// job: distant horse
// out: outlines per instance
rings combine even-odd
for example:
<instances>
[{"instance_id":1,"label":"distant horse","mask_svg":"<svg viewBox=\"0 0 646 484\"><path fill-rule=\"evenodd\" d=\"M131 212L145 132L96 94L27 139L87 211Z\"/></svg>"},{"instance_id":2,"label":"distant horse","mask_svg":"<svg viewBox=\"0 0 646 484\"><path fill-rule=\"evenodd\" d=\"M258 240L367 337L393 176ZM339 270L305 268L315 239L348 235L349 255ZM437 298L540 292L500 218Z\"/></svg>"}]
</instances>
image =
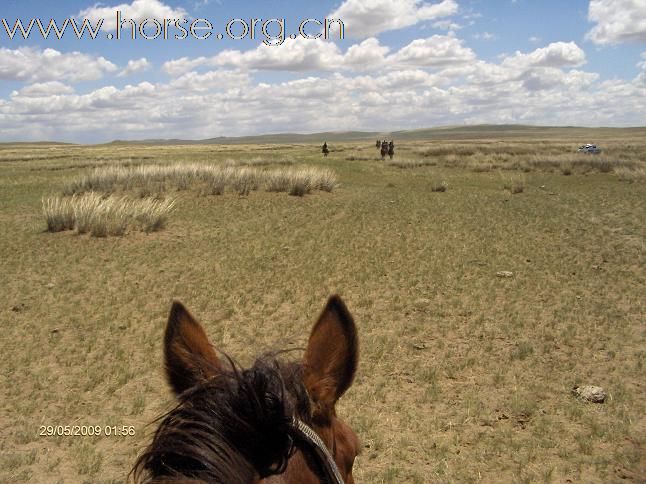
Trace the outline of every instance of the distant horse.
<instances>
[{"instance_id":1,"label":"distant horse","mask_svg":"<svg viewBox=\"0 0 646 484\"><path fill-rule=\"evenodd\" d=\"M388 154L390 159L392 160L394 155L394 141L393 143L392 139L388 145Z\"/></svg>"},{"instance_id":2,"label":"distant horse","mask_svg":"<svg viewBox=\"0 0 646 484\"><path fill-rule=\"evenodd\" d=\"M172 306L164 337L165 374L179 402L175 408L162 417L151 443L135 463L132 472L135 482L158 483L306 483L330 482L334 484L353 484L352 467L359 450L358 438L348 425L336 416L335 403L352 384L358 363L358 338L354 320L339 296L331 296L313 328L302 362L285 363L274 353L259 357L250 369L242 369L227 356L220 358L210 343L203 328L178 301Z\"/></svg>"},{"instance_id":3,"label":"distant horse","mask_svg":"<svg viewBox=\"0 0 646 484\"><path fill-rule=\"evenodd\" d=\"M324 155L324 157L327 157L329 153L329 150L326 142L325 141L322 147L322 152Z\"/></svg>"},{"instance_id":4,"label":"distant horse","mask_svg":"<svg viewBox=\"0 0 646 484\"><path fill-rule=\"evenodd\" d=\"M381 152L380 150L382 160L385 159L386 154L388 153L389 145L387 141L385 140L381 142Z\"/></svg>"},{"instance_id":5,"label":"distant horse","mask_svg":"<svg viewBox=\"0 0 646 484\"><path fill-rule=\"evenodd\" d=\"M382 144L381 140L377 140L376 143L376 148L379 149L380 149Z\"/></svg>"}]
</instances>

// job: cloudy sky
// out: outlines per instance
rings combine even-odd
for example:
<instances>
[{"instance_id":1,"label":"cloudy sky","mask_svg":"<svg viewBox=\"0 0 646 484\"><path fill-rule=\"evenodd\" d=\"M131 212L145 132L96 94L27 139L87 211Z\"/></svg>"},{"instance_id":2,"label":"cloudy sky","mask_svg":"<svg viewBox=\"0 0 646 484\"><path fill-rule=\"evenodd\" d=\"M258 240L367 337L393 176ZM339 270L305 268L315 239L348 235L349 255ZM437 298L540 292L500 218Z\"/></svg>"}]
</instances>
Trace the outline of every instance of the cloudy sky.
<instances>
[{"instance_id":1,"label":"cloudy sky","mask_svg":"<svg viewBox=\"0 0 646 484\"><path fill-rule=\"evenodd\" d=\"M265 133L403 129L475 123L604 126L646 126L646 0L346 0L307 2L280 0L248 1L216 0L56 0L0 0L0 141L45 139L89 143L119 139L174 138L195 139ZM330 28L334 39L307 39L297 35L301 20L342 19L346 38L338 39L338 26ZM256 18L254 38L230 38L225 28L231 19L244 19L248 28ZM46 39L35 21L27 40L16 23L19 18L25 31L37 17L45 31L52 18L59 29L70 19L60 40L52 29ZM125 22L117 40L116 10L142 28L132 40L132 23ZM95 33L94 40L87 30L80 40L73 30L86 19ZM230 35L243 37L244 25L240 20L229 24ZM304 31L311 38L323 29L310 21ZM263 23L269 19L284 19L284 42L280 43L280 23Z\"/></svg>"}]
</instances>

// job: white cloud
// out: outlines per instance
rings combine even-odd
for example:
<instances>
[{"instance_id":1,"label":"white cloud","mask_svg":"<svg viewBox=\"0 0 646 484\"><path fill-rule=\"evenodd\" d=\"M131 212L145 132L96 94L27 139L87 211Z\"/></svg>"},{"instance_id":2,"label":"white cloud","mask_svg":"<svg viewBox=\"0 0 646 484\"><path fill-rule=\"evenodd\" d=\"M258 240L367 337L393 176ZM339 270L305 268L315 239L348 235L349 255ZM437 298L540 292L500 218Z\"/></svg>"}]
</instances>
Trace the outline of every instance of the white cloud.
<instances>
[{"instance_id":1,"label":"white cloud","mask_svg":"<svg viewBox=\"0 0 646 484\"><path fill-rule=\"evenodd\" d=\"M385 31L400 29L423 21L436 19L453 15L458 12L458 3L454 0L443 0L438 3L430 3L420 0L346 0L342 5L326 17L328 18L341 19L344 23L346 36L356 38L363 38L373 36Z\"/></svg>"},{"instance_id":2,"label":"white cloud","mask_svg":"<svg viewBox=\"0 0 646 484\"><path fill-rule=\"evenodd\" d=\"M178 76L191 71L196 68L201 66L212 65L212 58L202 57L195 58L183 57L178 59L174 59L166 62L162 65L162 69L168 74L172 76Z\"/></svg>"},{"instance_id":3,"label":"white cloud","mask_svg":"<svg viewBox=\"0 0 646 484\"><path fill-rule=\"evenodd\" d=\"M42 50L32 47L21 47L17 49L0 48L0 79L5 80L36 82L43 82L53 80L61 80L74 82L101 79L106 73L113 73L118 67L103 57L95 57L78 52L62 53L54 49L49 48Z\"/></svg>"},{"instance_id":4,"label":"white cloud","mask_svg":"<svg viewBox=\"0 0 646 484\"><path fill-rule=\"evenodd\" d=\"M331 70L342 68L344 58L336 44L322 40L306 39L287 39L281 46L269 46L262 43L255 48L247 51L231 50L225 50L212 57L205 57L191 58L185 57L168 61L163 64L162 69L171 76L178 76L200 67L225 67L252 70L275 70L293 72ZM352 46L349 50L349 54L355 62L370 63L385 50L375 40L368 39L361 44Z\"/></svg>"},{"instance_id":5,"label":"white cloud","mask_svg":"<svg viewBox=\"0 0 646 484\"><path fill-rule=\"evenodd\" d=\"M383 65L386 56L390 50L389 47L381 45L376 38L368 38L360 43L351 46L346 52L344 56L343 63L345 66L349 66L356 70L360 70Z\"/></svg>"},{"instance_id":6,"label":"white cloud","mask_svg":"<svg viewBox=\"0 0 646 484\"><path fill-rule=\"evenodd\" d=\"M640 70L641 71L636 78L636 82L643 84L646 86L646 51L641 53L641 57L642 61L638 62L637 66Z\"/></svg>"},{"instance_id":7,"label":"white cloud","mask_svg":"<svg viewBox=\"0 0 646 484\"><path fill-rule=\"evenodd\" d=\"M640 57L644 60L642 60L636 65L642 69L646 69L646 51L644 52L642 52Z\"/></svg>"},{"instance_id":8,"label":"white cloud","mask_svg":"<svg viewBox=\"0 0 646 484\"><path fill-rule=\"evenodd\" d=\"M433 23L432 26L437 29L443 30L452 31L460 30L462 27L461 25L456 23L449 19L444 19L446 20L441 20Z\"/></svg>"},{"instance_id":9,"label":"white cloud","mask_svg":"<svg viewBox=\"0 0 646 484\"><path fill-rule=\"evenodd\" d=\"M0 101L0 139L53 139L79 141L107 141L118 138L206 138L215 136L294 131L299 132L353 129L380 130L478 122L595 125L641 125L646 107L646 51L636 62L640 72L633 80L600 81L599 74L584 71L585 52L573 42L556 42L534 50L502 56L496 63L480 60L461 38L451 34L416 39L394 52L373 36L342 51L337 43L303 39L287 42L279 47L260 45L247 51L228 50L210 57L174 59L162 67L171 77L162 82L103 86L84 91L73 83L119 72L118 67L104 59L81 54L26 48L14 50L0 48L0 78L26 83ZM131 60L119 74L133 73L150 66L145 58ZM278 82L255 71L284 70Z\"/></svg>"},{"instance_id":10,"label":"white cloud","mask_svg":"<svg viewBox=\"0 0 646 484\"><path fill-rule=\"evenodd\" d=\"M505 57L503 65L518 67L554 67L579 66L585 63L585 52L573 42L554 42L543 48L539 48L528 54L524 54L517 51L514 56Z\"/></svg>"},{"instance_id":11,"label":"white cloud","mask_svg":"<svg viewBox=\"0 0 646 484\"><path fill-rule=\"evenodd\" d=\"M336 44L322 40L304 39L299 38L287 41L280 46L269 46L262 43L255 49L243 52L235 50L227 50L220 53L208 61L209 65L223 66L250 69L295 71L321 70L334 69L342 63L342 56Z\"/></svg>"},{"instance_id":12,"label":"white cloud","mask_svg":"<svg viewBox=\"0 0 646 484\"><path fill-rule=\"evenodd\" d=\"M646 42L646 0L591 0L589 5L588 20L597 24L586 34L586 38L597 44L610 44L629 41Z\"/></svg>"},{"instance_id":13,"label":"white cloud","mask_svg":"<svg viewBox=\"0 0 646 484\"><path fill-rule=\"evenodd\" d=\"M419 88L431 88L440 83L439 76L420 70L414 70L409 69L405 70L399 70L385 74L376 78L374 85L377 90L393 90L396 92L404 89Z\"/></svg>"},{"instance_id":14,"label":"white cloud","mask_svg":"<svg viewBox=\"0 0 646 484\"><path fill-rule=\"evenodd\" d=\"M137 60L129 60L127 65L117 76L122 77L128 76L132 74L139 73L149 69L151 65L148 60L144 57Z\"/></svg>"},{"instance_id":15,"label":"white cloud","mask_svg":"<svg viewBox=\"0 0 646 484\"><path fill-rule=\"evenodd\" d=\"M75 91L72 87L58 81L48 81L50 82L32 84L24 87L19 90L12 93L13 97L18 95L26 97L46 97L73 93Z\"/></svg>"},{"instance_id":16,"label":"white cloud","mask_svg":"<svg viewBox=\"0 0 646 484\"><path fill-rule=\"evenodd\" d=\"M380 67L384 69L406 68L411 66L437 68L467 63L475 60L475 54L470 48L463 46L463 41L452 35L435 35L428 38L415 40L391 55L389 47L382 45L377 38L369 38L348 48L343 54L336 44L321 40L300 39L288 40L280 47L261 44L254 49L246 51L226 50L212 57L182 58L169 61L163 64L162 69L171 76L177 76L200 67L223 67L250 70L272 70L292 72L355 70L362 71Z\"/></svg>"},{"instance_id":17,"label":"white cloud","mask_svg":"<svg viewBox=\"0 0 646 484\"><path fill-rule=\"evenodd\" d=\"M486 32L478 33L474 34L473 37L478 40L486 40L484 41L492 40L496 37L495 34L488 32L484 31Z\"/></svg>"},{"instance_id":18,"label":"white cloud","mask_svg":"<svg viewBox=\"0 0 646 484\"><path fill-rule=\"evenodd\" d=\"M569 89L580 89L588 86L599 78L598 74L572 70L568 72L564 72L560 69L549 67L539 67L524 72L519 78L522 82L522 86L529 91L540 91L558 88L562 91Z\"/></svg>"},{"instance_id":19,"label":"white cloud","mask_svg":"<svg viewBox=\"0 0 646 484\"><path fill-rule=\"evenodd\" d=\"M162 23L164 19L183 19L187 17L187 12L181 8L173 8L165 4L159 0L135 0L130 4L125 3L112 6L102 6L98 3L91 7L78 12L77 17L81 19L88 19L94 23L103 18L102 29L106 31L115 31L117 21L116 14L117 10L121 12L122 19L130 19L134 20L139 24L146 19L155 19ZM129 24L125 25L130 28Z\"/></svg>"},{"instance_id":20,"label":"white cloud","mask_svg":"<svg viewBox=\"0 0 646 484\"><path fill-rule=\"evenodd\" d=\"M248 72L219 69L202 73L188 72L165 83L141 83L124 87L106 86L82 94L59 82L35 84L13 92L9 98L0 101L0 129L3 139L54 139L102 141L119 138L137 139L162 137L199 139L222 135L239 135L271 132L409 128L469 122L517 122L541 124L635 125L641 123L646 107L646 84L630 81L600 81L597 74L574 69L549 66L493 64L476 59L472 62L440 68L431 73L421 69L401 68L383 72L377 70L359 75L330 74L301 76L282 82L255 82ZM592 108L603 105L603 110Z\"/></svg>"},{"instance_id":21,"label":"white cloud","mask_svg":"<svg viewBox=\"0 0 646 484\"><path fill-rule=\"evenodd\" d=\"M202 92L218 90L225 90L235 88L241 88L249 85L250 79L248 73L237 71L216 70L207 72L202 74L194 72L189 72L173 80L169 83L169 87L184 90L188 92Z\"/></svg>"},{"instance_id":22,"label":"white cloud","mask_svg":"<svg viewBox=\"0 0 646 484\"><path fill-rule=\"evenodd\" d=\"M388 59L397 65L410 65L430 67L439 67L464 63L475 60L475 53L469 48L463 46L461 40L452 36L435 35L425 39L417 39L411 42Z\"/></svg>"}]
</instances>

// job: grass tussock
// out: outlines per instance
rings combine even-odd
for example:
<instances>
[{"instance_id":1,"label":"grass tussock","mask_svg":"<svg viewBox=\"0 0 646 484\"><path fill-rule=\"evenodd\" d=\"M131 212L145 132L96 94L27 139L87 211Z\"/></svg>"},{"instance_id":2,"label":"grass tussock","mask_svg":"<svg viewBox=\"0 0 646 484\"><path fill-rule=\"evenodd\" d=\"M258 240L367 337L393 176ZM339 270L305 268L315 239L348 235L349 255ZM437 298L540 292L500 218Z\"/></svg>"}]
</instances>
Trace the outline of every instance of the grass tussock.
<instances>
[{"instance_id":1,"label":"grass tussock","mask_svg":"<svg viewBox=\"0 0 646 484\"><path fill-rule=\"evenodd\" d=\"M572 175L573 170L572 163L569 161L565 161L561 163L560 168L561 173L566 176Z\"/></svg>"},{"instance_id":2,"label":"grass tussock","mask_svg":"<svg viewBox=\"0 0 646 484\"><path fill-rule=\"evenodd\" d=\"M165 226L168 216L175 207L175 201L170 199L164 200L149 198L136 200L124 197L105 196L93 192L81 195L75 195L70 198L55 197L43 199L43 212L46 221L47 231L52 232L67 230L74 230L79 234L89 233L93 236L100 237L124 235L129 228L134 228L148 233L160 230Z\"/></svg>"},{"instance_id":3,"label":"grass tussock","mask_svg":"<svg viewBox=\"0 0 646 484\"><path fill-rule=\"evenodd\" d=\"M291 165L295 163L294 160L288 159L276 159L256 157L257 158L245 159L228 159L224 162L225 166L233 167L242 166L257 167L261 166L274 165Z\"/></svg>"},{"instance_id":4,"label":"grass tussock","mask_svg":"<svg viewBox=\"0 0 646 484\"><path fill-rule=\"evenodd\" d=\"M266 190L272 192L286 192L291 195L296 196L303 196L313 190L319 190L329 192L333 191L338 185L336 174L331 170L327 169L305 168L300 169L284 170L269 172L264 181Z\"/></svg>"},{"instance_id":5,"label":"grass tussock","mask_svg":"<svg viewBox=\"0 0 646 484\"><path fill-rule=\"evenodd\" d=\"M109 194L119 191L135 191L142 197L158 196L170 190L180 191L196 188L202 193L208 195L223 195L228 187L243 197L252 192L262 188L271 192L291 192L292 190L309 192L316 190L331 192L338 186L336 174L332 170L314 167L296 168L260 169L248 166L214 165L193 163L186 164L101 167L70 182L63 188L63 194L67 196L92 192Z\"/></svg>"},{"instance_id":6,"label":"grass tussock","mask_svg":"<svg viewBox=\"0 0 646 484\"><path fill-rule=\"evenodd\" d=\"M431 191L434 192L443 192L447 191L448 187L448 183L444 180L440 180L442 181L436 181L432 182L431 187Z\"/></svg>"},{"instance_id":7,"label":"grass tussock","mask_svg":"<svg viewBox=\"0 0 646 484\"><path fill-rule=\"evenodd\" d=\"M426 159L420 159L404 159L392 160L386 161L386 165L404 169L414 168L426 166L437 166L438 162L436 160Z\"/></svg>"},{"instance_id":8,"label":"grass tussock","mask_svg":"<svg viewBox=\"0 0 646 484\"><path fill-rule=\"evenodd\" d=\"M621 168L635 168L643 165L640 145L628 145L624 143L606 141L601 144L604 151L600 154L592 155L576 152L578 144L570 141L530 140L449 140L413 143L405 147L399 146L410 158L394 161L387 164L401 168L413 168L427 166L438 166L454 168L466 168L473 172L484 173L496 170L531 172L553 172L564 171L573 174L596 172L601 173L611 173Z\"/></svg>"},{"instance_id":9,"label":"grass tussock","mask_svg":"<svg viewBox=\"0 0 646 484\"><path fill-rule=\"evenodd\" d=\"M631 168L622 167L615 169L615 173L620 181L629 182L631 183L646 180L646 168L640 167L635 168L631 169Z\"/></svg>"},{"instance_id":10,"label":"grass tussock","mask_svg":"<svg viewBox=\"0 0 646 484\"><path fill-rule=\"evenodd\" d=\"M508 190L512 194L516 194L523 193L525 189L526 183L525 178L523 174L505 176L501 174L501 178L503 183L503 189Z\"/></svg>"},{"instance_id":11,"label":"grass tussock","mask_svg":"<svg viewBox=\"0 0 646 484\"><path fill-rule=\"evenodd\" d=\"M46 221L47 227L47 231L51 232L55 232L74 229L75 223L75 219L74 208L70 200L71 199L55 197L57 198L42 199L42 208Z\"/></svg>"}]
</instances>

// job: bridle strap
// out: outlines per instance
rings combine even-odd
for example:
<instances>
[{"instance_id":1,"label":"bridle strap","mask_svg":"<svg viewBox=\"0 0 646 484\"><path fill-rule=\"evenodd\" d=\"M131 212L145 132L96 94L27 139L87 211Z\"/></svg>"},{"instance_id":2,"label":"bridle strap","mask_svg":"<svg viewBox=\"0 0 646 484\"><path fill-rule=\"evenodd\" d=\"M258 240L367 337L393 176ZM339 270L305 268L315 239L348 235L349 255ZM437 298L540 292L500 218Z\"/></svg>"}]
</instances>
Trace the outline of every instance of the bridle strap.
<instances>
[{"instance_id":1,"label":"bridle strap","mask_svg":"<svg viewBox=\"0 0 646 484\"><path fill-rule=\"evenodd\" d=\"M327 447L316 432L302 421L294 417L292 423L292 427L297 438L306 442L314 451L326 474L325 478L328 483L335 484L345 484L334 459Z\"/></svg>"}]
</instances>

